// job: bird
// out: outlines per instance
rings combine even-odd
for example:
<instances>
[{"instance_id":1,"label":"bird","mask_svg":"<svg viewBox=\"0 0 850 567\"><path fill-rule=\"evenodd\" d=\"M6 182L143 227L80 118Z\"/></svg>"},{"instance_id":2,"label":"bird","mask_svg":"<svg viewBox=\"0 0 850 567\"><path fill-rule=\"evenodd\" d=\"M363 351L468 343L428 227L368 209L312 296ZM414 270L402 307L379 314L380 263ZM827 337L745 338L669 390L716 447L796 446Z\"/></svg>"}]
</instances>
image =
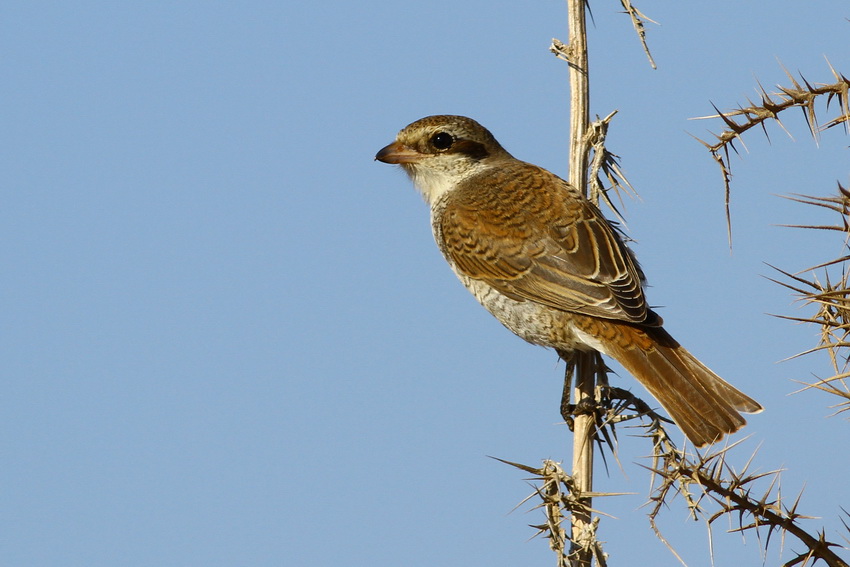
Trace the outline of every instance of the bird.
<instances>
[{"instance_id":1,"label":"bird","mask_svg":"<svg viewBox=\"0 0 850 567\"><path fill-rule=\"evenodd\" d=\"M511 156L485 127L469 117L437 114L417 120L399 131L394 141L375 154L378 161L401 166L429 206L433 237L450 267L479 303L508 329L529 343L554 349L566 361L577 351L598 351L615 359L649 391L697 448L710 445L747 424L741 413L759 413L763 406L715 374L664 330L662 318L649 307L645 295L645 276L618 226L607 220L600 209L571 184L547 170Z\"/></svg>"}]
</instances>

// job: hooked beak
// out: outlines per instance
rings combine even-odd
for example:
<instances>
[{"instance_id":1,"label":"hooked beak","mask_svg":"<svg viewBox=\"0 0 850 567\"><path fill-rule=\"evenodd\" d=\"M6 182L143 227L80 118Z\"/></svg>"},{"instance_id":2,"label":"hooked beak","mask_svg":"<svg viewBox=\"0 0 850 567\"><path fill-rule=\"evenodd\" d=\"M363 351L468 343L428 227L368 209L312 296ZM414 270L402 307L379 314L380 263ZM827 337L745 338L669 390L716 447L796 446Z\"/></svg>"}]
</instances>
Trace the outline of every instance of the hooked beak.
<instances>
[{"instance_id":1,"label":"hooked beak","mask_svg":"<svg viewBox=\"0 0 850 567\"><path fill-rule=\"evenodd\" d=\"M396 141L383 148L376 154L375 159L384 163L393 164L400 164L417 163L423 157L420 153L403 145L400 142Z\"/></svg>"}]
</instances>

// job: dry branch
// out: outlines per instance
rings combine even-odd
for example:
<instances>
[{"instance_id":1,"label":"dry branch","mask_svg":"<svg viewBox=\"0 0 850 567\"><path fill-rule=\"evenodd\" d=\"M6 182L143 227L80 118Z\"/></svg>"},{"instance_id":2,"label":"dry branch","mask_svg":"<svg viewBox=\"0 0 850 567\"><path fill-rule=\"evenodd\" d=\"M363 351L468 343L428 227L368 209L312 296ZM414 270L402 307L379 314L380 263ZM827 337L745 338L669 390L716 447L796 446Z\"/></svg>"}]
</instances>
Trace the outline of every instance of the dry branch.
<instances>
[{"instance_id":1,"label":"dry branch","mask_svg":"<svg viewBox=\"0 0 850 567\"><path fill-rule=\"evenodd\" d=\"M726 127L718 134L712 134L717 139L713 143L697 138L709 151L720 168L724 183L727 224L731 243L731 220L730 207L731 181L730 150L737 153L736 141L746 148L741 135L756 127L760 127L765 135L769 138L766 123L771 120L781 127L789 135L780 118L781 113L792 108L798 108L802 110L813 138L817 142L821 131L842 124L848 129L850 122L850 80L830 66L835 82L829 84L811 83L801 75L799 82L786 70L791 86L777 86L778 92L768 93L760 84L758 88L759 101L747 100L748 104L726 112L722 112L712 104L717 114L695 118L700 119L720 118ZM825 99L827 111L833 100L838 100L839 114L824 125L820 125L816 110L816 102Z\"/></svg>"},{"instance_id":2,"label":"dry branch","mask_svg":"<svg viewBox=\"0 0 850 567\"><path fill-rule=\"evenodd\" d=\"M774 535L779 535L783 542L786 535L791 535L804 545L805 551L783 564L789 566L821 560L831 567L848 567L847 563L832 550L843 546L826 539L824 531L813 533L802 527L801 520L813 519L798 511L801 493L790 504L782 497L778 470L760 473L750 471L755 453L740 472L735 471L725 460L732 445L703 456L698 454L694 457L678 450L667 450L653 456L662 466L650 469L661 480L650 499L650 522L657 535L675 552L663 537L655 521L661 511L676 494L683 496L693 517L703 519L709 526L722 517L729 517L737 522L736 532L754 532L766 552ZM769 480L765 490L757 486L762 479Z\"/></svg>"}]
</instances>

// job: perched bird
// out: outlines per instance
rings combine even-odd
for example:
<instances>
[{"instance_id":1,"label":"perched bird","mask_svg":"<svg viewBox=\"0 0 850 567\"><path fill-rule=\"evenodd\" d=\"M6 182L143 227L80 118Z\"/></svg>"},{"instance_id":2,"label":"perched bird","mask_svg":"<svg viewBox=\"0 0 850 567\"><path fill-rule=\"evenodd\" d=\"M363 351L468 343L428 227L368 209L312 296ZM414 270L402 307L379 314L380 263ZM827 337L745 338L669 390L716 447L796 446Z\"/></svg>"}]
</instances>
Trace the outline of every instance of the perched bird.
<instances>
[{"instance_id":1,"label":"perched bird","mask_svg":"<svg viewBox=\"0 0 850 567\"><path fill-rule=\"evenodd\" d=\"M648 307L643 291L644 275L618 231L579 190L547 170L516 159L503 148L489 131L472 119L461 116L440 115L423 118L400 130L395 141L377 152L376 161L401 165L430 206L433 237L455 274L480 303L508 329L530 343L555 349L566 360L575 351L597 350L616 359L648 389L696 447L704 446L742 428L746 422L739 412L756 413L764 408L715 374L676 341L661 327L661 318Z\"/></svg>"}]
</instances>

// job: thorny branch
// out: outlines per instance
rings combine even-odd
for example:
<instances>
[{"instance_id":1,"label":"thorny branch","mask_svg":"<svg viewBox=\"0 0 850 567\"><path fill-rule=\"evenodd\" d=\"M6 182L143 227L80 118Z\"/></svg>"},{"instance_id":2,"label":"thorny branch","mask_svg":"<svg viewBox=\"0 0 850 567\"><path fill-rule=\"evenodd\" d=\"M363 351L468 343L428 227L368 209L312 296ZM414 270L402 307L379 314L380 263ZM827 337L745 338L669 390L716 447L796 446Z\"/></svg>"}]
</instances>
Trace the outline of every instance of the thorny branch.
<instances>
[{"instance_id":1,"label":"thorny branch","mask_svg":"<svg viewBox=\"0 0 850 567\"><path fill-rule=\"evenodd\" d=\"M791 83L791 87L777 86L778 92L769 93L759 84L759 101L748 100L748 105L724 113L713 105L718 114L695 118L700 119L720 118L726 127L718 134L714 134L716 140L713 144L697 138L707 148L720 168L724 185L728 237L731 244L731 215L730 211L731 181L731 172L729 158L730 149L737 154L736 140L746 149L741 135L753 128L760 126L765 135L769 137L766 126L767 120L773 120L787 133L779 114L791 108L800 108L803 112L812 136L817 141L821 131L843 123L846 131L850 126L850 79L839 73L829 64L835 82L830 84L811 83L801 75L799 83L786 69L785 71ZM834 98L838 101L840 110L838 115L821 126L817 118L815 102L826 96L827 109Z\"/></svg>"},{"instance_id":2,"label":"thorny branch","mask_svg":"<svg viewBox=\"0 0 850 567\"><path fill-rule=\"evenodd\" d=\"M731 531L754 533L766 552L776 534L784 542L787 535L794 536L806 549L786 562L784 566L805 565L820 560L832 567L849 567L835 551L841 545L827 539L824 530L813 532L804 528L800 522L813 518L799 512L801 494L788 503L783 497L779 480L780 471L752 472L753 454L739 473L726 460L727 454L736 444L705 454L692 455L678 448L667 433L666 424L671 422L629 391L604 385L596 393L606 410L596 414L597 440L609 448L616 459L617 449L616 425L632 421L652 443L649 466L644 467L654 474L649 502L649 524L654 533L684 565L683 560L664 536L657 522L659 515L678 495L682 498L691 516L712 525L719 519L726 517L734 519L738 525ZM542 502L533 508L545 510L545 522L534 526L538 535L544 535L558 558L558 567L566 567L582 552L590 554L599 565L605 566L607 558L595 536L598 517L594 519L587 532L578 536L566 528L572 515L600 514L586 505L590 498L621 495L625 493L583 493L557 463L546 459L541 467L533 467L498 459L533 475L534 492L516 507L536 497Z\"/></svg>"},{"instance_id":3,"label":"thorny branch","mask_svg":"<svg viewBox=\"0 0 850 567\"><path fill-rule=\"evenodd\" d=\"M818 389L839 397L842 401L835 405L837 414L850 409L850 388L847 381L850 376L850 304L850 225L850 191L839 184L837 197L816 197L801 195L792 196L788 198L805 205L826 208L840 215L840 223L833 225L793 225L797 228L839 232L844 235L843 252L839 257L821 263L794 274L775 267L788 281L772 280L795 292L802 303L815 307L815 314L810 317L779 316L786 319L814 324L820 327L820 340L816 346L792 357L827 351L834 375L806 384L804 389ZM838 277L830 275L830 268L840 270ZM803 273L809 273L809 277L802 277Z\"/></svg>"},{"instance_id":4,"label":"thorny branch","mask_svg":"<svg viewBox=\"0 0 850 567\"><path fill-rule=\"evenodd\" d=\"M676 493L683 496L694 519L702 518L710 525L720 518L726 516L737 519L738 527L731 531L754 532L766 551L774 534L778 534L784 542L786 534L794 535L805 547L805 551L783 564L789 566L822 560L831 567L847 567L847 563L833 551L839 544L827 540L824 530L814 534L801 527L800 520L813 519L798 512L801 493L788 505L782 497L778 470L761 473L749 471L755 453L739 473L726 462L726 454L733 446L723 448L709 454L692 457L674 448L664 448L653 456L662 466L651 469L661 481L650 498L650 522L654 531L675 554L658 529L655 519ZM764 478L770 478L766 491L756 491L755 482ZM717 510L711 513L706 508L711 503Z\"/></svg>"}]
</instances>

